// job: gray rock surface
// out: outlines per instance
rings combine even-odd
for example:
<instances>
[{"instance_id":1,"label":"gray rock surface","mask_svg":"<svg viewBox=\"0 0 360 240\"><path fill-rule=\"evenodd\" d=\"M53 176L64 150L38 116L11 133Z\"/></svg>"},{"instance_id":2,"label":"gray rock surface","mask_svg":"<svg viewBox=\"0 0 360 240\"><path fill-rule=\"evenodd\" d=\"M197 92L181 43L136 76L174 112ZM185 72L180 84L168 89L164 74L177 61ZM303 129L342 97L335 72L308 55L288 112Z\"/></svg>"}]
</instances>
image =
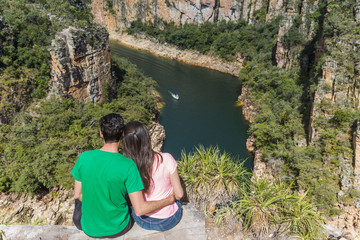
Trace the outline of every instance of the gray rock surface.
<instances>
[{"instance_id":1,"label":"gray rock surface","mask_svg":"<svg viewBox=\"0 0 360 240\"><path fill-rule=\"evenodd\" d=\"M123 236L114 239L123 240L148 240L152 239L167 240L191 240L193 239L200 240L208 238L205 232L205 220L190 202L189 204L183 206L183 217L179 224L169 231L163 232L144 230L135 224L129 232ZM42 239L73 240L89 240L94 238L89 237L81 231L77 230L75 226L45 225L0 225L0 234L2 230L5 235L5 240L38 240Z\"/></svg>"}]
</instances>

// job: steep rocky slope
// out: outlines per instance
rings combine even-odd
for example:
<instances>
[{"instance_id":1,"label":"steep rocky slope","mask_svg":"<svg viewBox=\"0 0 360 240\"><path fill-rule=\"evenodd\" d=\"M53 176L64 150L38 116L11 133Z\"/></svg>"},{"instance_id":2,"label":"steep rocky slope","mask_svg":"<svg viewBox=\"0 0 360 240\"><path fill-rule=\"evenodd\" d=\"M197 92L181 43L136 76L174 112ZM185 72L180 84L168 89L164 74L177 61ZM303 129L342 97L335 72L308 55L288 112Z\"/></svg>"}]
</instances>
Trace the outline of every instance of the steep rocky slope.
<instances>
[{"instance_id":1,"label":"steep rocky slope","mask_svg":"<svg viewBox=\"0 0 360 240\"><path fill-rule=\"evenodd\" d=\"M314 72L314 78L316 79L317 87L314 95L312 108L310 113L309 134L309 144L317 147L324 146L323 162L334 172L338 173L338 183L339 183L337 195L339 202L338 208L344 210L344 214L337 217L339 227L345 228L349 227L358 232L360 223L358 209L360 207L359 184L360 180L359 169L359 126L358 122L359 116L359 84L360 74L359 69L360 38L358 33L359 19L359 1L348 1L342 3L338 1L328 1L326 7L326 13L317 46L318 50L315 55L319 68L318 72ZM349 201L350 196L353 200Z\"/></svg>"}]
</instances>

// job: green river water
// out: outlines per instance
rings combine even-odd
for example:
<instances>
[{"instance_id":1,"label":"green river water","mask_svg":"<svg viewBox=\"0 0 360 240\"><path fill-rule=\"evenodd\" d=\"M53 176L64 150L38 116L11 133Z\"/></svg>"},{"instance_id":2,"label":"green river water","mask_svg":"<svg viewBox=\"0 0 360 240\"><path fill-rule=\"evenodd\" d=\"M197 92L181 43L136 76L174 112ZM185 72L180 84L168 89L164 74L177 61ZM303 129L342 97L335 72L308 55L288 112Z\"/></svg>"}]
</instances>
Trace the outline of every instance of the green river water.
<instances>
[{"instance_id":1,"label":"green river water","mask_svg":"<svg viewBox=\"0 0 360 240\"><path fill-rule=\"evenodd\" d=\"M137 65L145 75L153 78L158 84L158 90L165 104L160 115L160 123L165 127L166 135L163 151L171 153L176 159L180 159L182 149L188 152L200 145L207 147L211 145L216 146L237 158L246 159L246 167L251 169L253 164L252 159L246 148L246 140L248 136L248 124L243 118L240 107L235 106L235 102L239 94L240 87L240 83L237 77L211 70L182 63L177 61L154 56L145 51L135 50L119 44L115 41L110 41L110 45L112 54L129 59L133 63ZM171 97L169 90L177 92L180 98L176 100Z\"/></svg>"}]
</instances>

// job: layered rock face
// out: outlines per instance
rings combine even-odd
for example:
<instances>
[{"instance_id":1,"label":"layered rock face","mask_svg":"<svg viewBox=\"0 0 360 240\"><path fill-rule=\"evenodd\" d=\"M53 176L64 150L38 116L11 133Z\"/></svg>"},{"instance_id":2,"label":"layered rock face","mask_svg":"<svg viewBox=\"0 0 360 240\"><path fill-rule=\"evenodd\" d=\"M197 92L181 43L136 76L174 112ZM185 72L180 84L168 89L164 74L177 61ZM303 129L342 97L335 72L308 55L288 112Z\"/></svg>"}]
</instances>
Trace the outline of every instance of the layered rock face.
<instances>
[{"instance_id":1,"label":"layered rock face","mask_svg":"<svg viewBox=\"0 0 360 240\"><path fill-rule=\"evenodd\" d=\"M339 183L337 195L339 200L338 204L338 208L343 210L344 213L331 219L331 223L339 228L348 230L358 237L358 227L360 224L360 217L358 211L360 204L360 198L353 193L360 190L360 173L359 166L360 152L359 121L354 121L350 116L356 114L359 110L360 97L359 94L360 66L359 61L360 47L360 38L358 34L353 31L353 26L359 25L358 2L353 4L355 1L347 3L350 8L340 10L340 2L336 1L329 1L325 7L324 29L320 30L315 55L315 61L320 66L319 75L317 79L317 88L314 94L312 107L310 115L309 132L309 144L316 146L323 144L325 149L332 149L325 151L322 157L324 165L331 166L331 163L336 162L336 167L332 170L337 172ZM346 201L346 196L352 195L354 200L350 203ZM335 34L326 35L325 29L331 29ZM337 146L342 146L339 150Z\"/></svg>"},{"instance_id":2,"label":"layered rock face","mask_svg":"<svg viewBox=\"0 0 360 240\"><path fill-rule=\"evenodd\" d=\"M143 1L136 0L128 1L112 1L111 10L109 7L109 3L105 1L93 0L93 12L96 22L112 30L121 29L128 27L131 21L140 19L144 21L153 21L157 19L162 19L167 22L174 21L175 23L180 25L186 23L202 23L206 21L216 21L220 19L226 18L229 20L235 20L239 19L240 10L241 6L237 2L234 4L230 1L225 1L220 8L220 0L200 1L186 1L163 0L151 1L147 0Z\"/></svg>"},{"instance_id":3,"label":"layered rock face","mask_svg":"<svg viewBox=\"0 0 360 240\"><path fill-rule=\"evenodd\" d=\"M133 20L154 21L161 19L166 22L173 22L178 25L189 23L196 23L201 24L208 21L213 22L217 22L222 20L231 21L236 21L241 19L251 23L257 22L261 16L269 20L286 12L288 2L296 2L294 1L272 0L268 1L262 0L182 0L158 0L154 1L146 0L132 0L124 1L114 0L108 1L92 0L94 18L96 22L104 26L110 30L124 30Z\"/></svg>"},{"instance_id":4,"label":"layered rock face","mask_svg":"<svg viewBox=\"0 0 360 240\"><path fill-rule=\"evenodd\" d=\"M102 102L104 95L104 85L111 84L110 66L110 53L108 41L108 32L103 28L99 28L93 33L86 31L69 27L56 35L51 44L52 48L50 52L52 60L52 78L50 82L49 95L64 96L70 96L84 102Z\"/></svg>"}]
</instances>

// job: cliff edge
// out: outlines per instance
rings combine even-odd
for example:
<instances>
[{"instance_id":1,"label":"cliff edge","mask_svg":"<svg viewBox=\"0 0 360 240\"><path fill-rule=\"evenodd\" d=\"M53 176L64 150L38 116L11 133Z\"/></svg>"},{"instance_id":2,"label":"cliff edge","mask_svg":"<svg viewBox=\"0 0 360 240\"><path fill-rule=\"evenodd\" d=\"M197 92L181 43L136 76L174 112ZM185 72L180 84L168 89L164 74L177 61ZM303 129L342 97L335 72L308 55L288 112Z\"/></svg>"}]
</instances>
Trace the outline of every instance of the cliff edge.
<instances>
[{"instance_id":1,"label":"cliff edge","mask_svg":"<svg viewBox=\"0 0 360 240\"><path fill-rule=\"evenodd\" d=\"M134 224L133 228L128 233L123 236L115 238L113 239L130 240L140 239L145 240L159 239L170 240L189 240L193 239L204 240L208 238L205 232L205 220L192 204L188 203L187 205L183 205L183 214L182 219L179 224L169 231L161 232L145 230ZM95 239L88 236L81 231L72 226L46 225L0 225L0 235L2 230L6 238L4 239L19 240L57 239L60 240L86 240Z\"/></svg>"}]
</instances>

